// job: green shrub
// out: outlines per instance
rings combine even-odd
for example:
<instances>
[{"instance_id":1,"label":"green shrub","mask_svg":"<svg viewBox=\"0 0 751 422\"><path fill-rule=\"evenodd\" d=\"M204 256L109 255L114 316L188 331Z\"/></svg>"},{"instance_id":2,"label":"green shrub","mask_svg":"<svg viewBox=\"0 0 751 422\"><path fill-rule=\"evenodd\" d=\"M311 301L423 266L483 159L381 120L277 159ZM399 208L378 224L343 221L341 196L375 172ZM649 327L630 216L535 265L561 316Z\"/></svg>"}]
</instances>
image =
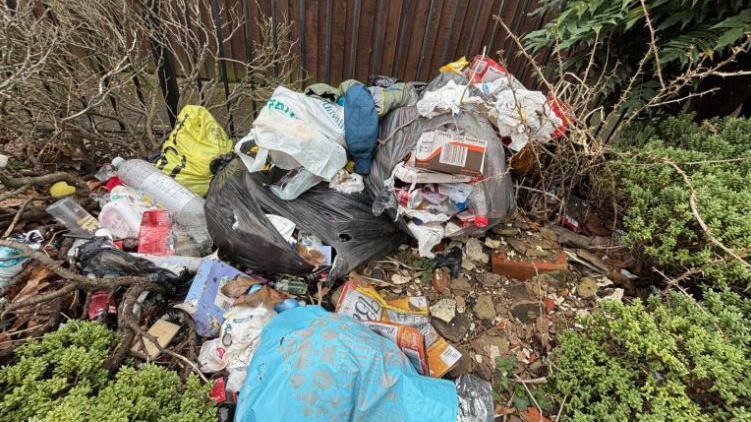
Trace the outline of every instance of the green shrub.
<instances>
[{"instance_id":1,"label":"green shrub","mask_svg":"<svg viewBox=\"0 0 751 422\"><path fill-rule=\"evenodd\" d=\"M712 421L751 420L751 330L746 317L751 311L751 301L728 291L707 293L702 305L707 315L690 299L676 293L670 294L663 300L654 295L645 305L638 301L626 305L611 301L603 301L603 307L582 320L583 330L565 332L559 337L560 343L552 354L555 365L547 386L560 404L566 396L564 412L574 421Z\"/></svg>"},{"instance_id":2,"label":"green shrub","mask_svg":"<svg viewBox=\"0 0 751 422\"><path fill-rule=\"evenodd\" d=\"M710 242L693 215L689 204L690 190L684 179L666 160L676 163L689 177L696 192L698 213L710 228L714 237L741 256L747 256L751 251L751 144L751 120L732 118L716 119L699 124L692 122L690 115L668 119L661 123L624 134L618 159L611 162L603 175L614 175L617 182L614 194L625 207L623 222L626 234L622 240L657 264L677 273L688 268L700 268L714 281L746 288L751 287L751 273L739 263L725 256L723 252Z\"/></svg>"},{"instance_id":3,"label":"green shrub","mask_svg":"<svg viewBox=\"0 0 751 422\"><path fill-rule=\"evenodd\" d=\"M131 420L168 421L204 421L213 419L215 411L207 396L211 386L202 383L194 376L189 377L183 389L176 372L151 364L139 369L122 367L112 381L108 376L106 364L115 342L115 335L102 324L72 320L54 332L20 346L16 352L17 362L0 368L0 421L127 421Z\"/></svg>"},{"instance_id":4,"label":"green shrub","mask_svg":"<svg viewBox=\"0 0 751 422\"><path fill-rule=\"evenodd\" d=\"M536 51L549 48L558 40L559 48L575 53L563 55L565 68L580 76L589 65L591 48L596 48L592 70L589 74L591 82L599 79L605 71L610 79L604 88L605 94L611 94L608 103L615 102L644 57L651 39L650 33L645 27L645 14L640 0L540 0L540 9L535 13L554 17L542 29L529 33L525 39L527 46ZM751 24L751 8L746 0L645 0L659 49L661 70L666 82L687 70L690 61L697 62L703 54L715 59L728 57L730 47L741 43ZM651 57L644 64L644 75L637 83L633 93L635 105L654 95L659 86L656 76L657 62Z\"/></svg>"}]
</instances>

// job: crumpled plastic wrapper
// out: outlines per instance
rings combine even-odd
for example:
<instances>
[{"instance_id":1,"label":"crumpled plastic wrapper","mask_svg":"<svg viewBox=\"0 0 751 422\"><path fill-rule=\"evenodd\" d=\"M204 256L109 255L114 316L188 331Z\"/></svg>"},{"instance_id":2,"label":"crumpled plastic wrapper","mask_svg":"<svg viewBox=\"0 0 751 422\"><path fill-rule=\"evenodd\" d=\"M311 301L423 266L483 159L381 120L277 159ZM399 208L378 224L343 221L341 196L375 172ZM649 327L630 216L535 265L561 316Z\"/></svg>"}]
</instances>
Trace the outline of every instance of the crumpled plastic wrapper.
<instances>
[{"instance_id":1,"label":"crumpled plastic wrapper","mask_svg":"<svg viewBox=\"0 0 751 422\"><path fill-rule=\"evenodd\" d=\"M494 422L494 406L492 394L492 387L490 383L477 376L470 374L465 374L455 380L455 384L458 397L459 405L456 422Z\"/></svg>"}]
</instances>

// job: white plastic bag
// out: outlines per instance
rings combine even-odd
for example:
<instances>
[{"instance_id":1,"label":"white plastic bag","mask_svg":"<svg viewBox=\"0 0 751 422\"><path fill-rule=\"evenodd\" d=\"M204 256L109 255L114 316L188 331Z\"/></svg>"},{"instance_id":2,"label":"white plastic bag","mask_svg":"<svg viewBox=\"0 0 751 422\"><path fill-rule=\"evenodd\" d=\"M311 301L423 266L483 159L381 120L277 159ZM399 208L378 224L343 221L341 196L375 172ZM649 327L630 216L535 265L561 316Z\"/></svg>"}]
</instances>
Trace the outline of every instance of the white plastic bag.
<instances>
[{"instance_id":1,"label":"white plastic bag","mask_svg":"<svg viewBox=\"0 0 751 422\"><path fill-rule=\"evenodd\" d=\"M289 170L302 166L315 175L329 181L346 163L346 142L344 136L344 113L342 107L323 99L304 95L279 85L275 90L271 98L263 108L254 122L251 130L236 146L235 150L251 172L262 170L268 156L276 166ZM260 149L255 159L241 152L241 146L252 139Z\"/></svg>"},{"instance_id":2,"label":"white plastic bag","mask_svg":"<svg viewBox=\"0 0 751 422\"><path fill-rule=\"evenodd\" d=\"M498 93L493 107L490 111L490 115L495 118L499 133L503 136L508 136L513 140L509 147L513 151L521 150L529 140L546 142L550 140L558 128L562 126L563 122L554 112L550 106L547 98L541 91L515 90L508 89Z\"/></svg>"},{"instance_id":3,"label":"white plastic bag","mask_svg":"<svg viewBox=\"0 0 751 422\"><path fill-rule=\"evenodd\" d=\"M306 191L320 183L324 179L312 173L304 168L301 167L291 171L274 184L269 186L269 190L282 200L294 200Z\"/></svg>"},{"instance_id":4,"label":"white plastic bag","mask_svg":"<svg viewBox=\"0 0 751 422\"><path fill-rule=\"evenodd\" d=\"M199 366L202 372L210 373L227 369L229 373L227 388L231 391L239 391L245 379L246 369L260 340L260 334L265 325L276 315L275 311L262 306L253 307L245 306L237 306L231 308L225 315L225 319L221 327L219 338L206 341L202 346L198 358Z\"/></svg>"},{"instance_id":5,"label":"white plastic bag","mask_svg":"<svg viewBox=\"0 0 751 422\"><path fill-rule=\"evenodd\" d=\"M473 103L480 103L483 101L478 97L472 97L470 96L466 85L457 85L453 80L449 80L445 85L438 89L433 91L426 91L416 105L418 111L421 116L428 118L432 118L438 115L448 112L455 114L460 112L462 104Z\"/></svg>"},{"instance_id":6,"label":"white plastic bag","mask_svg":"<svg viewBox=\"0 0 751 422\"><path fill-rule=\"evenodd\" d=\"M361 175L356 173L350 173L342 168L337 174L329 183L329 187L340 192L347 194L362 192L365 188L363 179Z\"/></svg>"},{"instance_id":7,"label":"white plastic bag","mask_svg":"<svg viewBox=\"0 0 751 422\"><path fill-rule=\"evenodd\" d=\"M110 229L115 239L134 238L138 238L142 217L145 211L155 208L143 201L137 191L124 185L120 185L112 189L110 193L110 202L103 206L98 218L101 227Z\"/></svg>"}]
</instances>

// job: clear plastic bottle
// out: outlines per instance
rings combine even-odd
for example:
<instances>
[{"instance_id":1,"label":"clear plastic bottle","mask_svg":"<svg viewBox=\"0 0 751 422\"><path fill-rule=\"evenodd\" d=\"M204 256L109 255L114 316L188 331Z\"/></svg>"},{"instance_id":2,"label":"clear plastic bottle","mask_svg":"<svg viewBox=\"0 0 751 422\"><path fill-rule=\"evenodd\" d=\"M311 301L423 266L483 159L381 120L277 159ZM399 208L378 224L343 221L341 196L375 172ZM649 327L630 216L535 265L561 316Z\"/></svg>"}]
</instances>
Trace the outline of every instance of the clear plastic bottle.
<instances>
[{"instance_id":1,"label":"clear plastic bottle","mask_svg":"<svg viewBox=\"0 0 751 422\"><path fill-rule=\"evenodd\" d=\"M469 200L471 208L474 213L474 225L479 228L488 227L489 221L487 214L488 210L486 196L483 188L483 184L480 183L475 185L469 196Z\"/></svg>"},{"instance_id":2,"label":"clear plastic bottle","mask_svg":"<svg viewBox=\"0 0 751 422\"><path fill-rule=\"evenodd\" d=\"M98 220L94 217L80 205L71 197L66 197L57 201L46 208L46 211L56 219L60 223L67 227L71 234L79 236L91 236L100 226Z\"/></svg>"},{"instance_id":3,"label":"clear plastic bottle","mask_svg":"<svg viewBox=\"0 0 751 422\"><path fill-rule=\"evenodd\" d=\"M187 227L198 226L205 227L204 199L200 197L167 175L163 173L152 164L140 159L132 159L126 160L118 156L111 162L116 169L117 175L125 184L145 194L159 205L172 213L177 223Z\"/></svg>"},{"instance_id":4,"label":"clear plastic bottle","mask_svg":"<svg viewBox=\"0 0 751 422\"><path fill-rule=\"evenodd\" d=\"M201 255L209 254L211 245L211 239L207 229L204 207L205 200L194 193L167 175L163 173L152 164L140 159L132 159L126 160L117 156L112 162L119 179L128 186L144 194L150 200L171 213L175 222L192 238Z\"/></svg>"}]
</instances>

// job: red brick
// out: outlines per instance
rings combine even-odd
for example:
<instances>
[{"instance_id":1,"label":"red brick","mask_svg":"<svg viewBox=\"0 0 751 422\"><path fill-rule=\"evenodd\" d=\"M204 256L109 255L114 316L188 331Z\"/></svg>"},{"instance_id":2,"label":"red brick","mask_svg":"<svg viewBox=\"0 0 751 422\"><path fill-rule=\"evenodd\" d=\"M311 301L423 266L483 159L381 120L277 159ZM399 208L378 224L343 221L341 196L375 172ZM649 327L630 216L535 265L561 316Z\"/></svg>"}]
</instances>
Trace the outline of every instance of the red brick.
<instances>
[{"instance_id":1,"label":"red brick","mask_svg":"<svg viewBox=\"0 0 751 422\"><path fill-rule=\"evenodd\" d=\"M492 260L492 268L494 273L518 280L527 280L541 273L566 270L566 255L562 251L558 253L554 260L550 261L546 260L536 260L528 261L514 260L507 257L504 250L493 255Z\"/></svg>"}]
</instances>

